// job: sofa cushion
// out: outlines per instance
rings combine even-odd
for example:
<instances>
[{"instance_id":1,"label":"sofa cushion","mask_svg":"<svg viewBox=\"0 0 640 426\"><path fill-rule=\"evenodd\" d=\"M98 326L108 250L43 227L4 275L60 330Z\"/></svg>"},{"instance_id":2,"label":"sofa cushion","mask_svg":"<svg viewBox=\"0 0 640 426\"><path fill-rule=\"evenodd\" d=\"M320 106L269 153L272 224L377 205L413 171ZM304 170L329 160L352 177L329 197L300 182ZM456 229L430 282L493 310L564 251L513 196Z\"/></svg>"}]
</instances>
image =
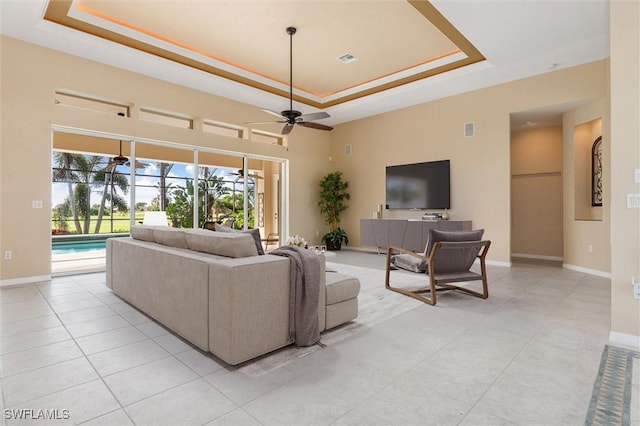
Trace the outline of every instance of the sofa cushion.
<instances>
[{"instance_id":1,"label":"sofa cushion","mask_svg":"<svg viewBox=\"0 0 640 426\"><path fill-rule=\"evenodd\" d=\"M155 227L154 232L155 242L163 245L178 248L188 248L187 242L185 238L184 230L175 228L165 227Z\"/></svg>"},{"instance_id":2,"label":"sofa cushion","mask_svg":"<svg viewBox=\"0 0 640 426\"><path fill-rule=\"evenodd\" d=\"M247 233L251 235L254 240L258 254L261 255L265 255L264 250L262 244L261 237L259 229L238 230L215 223L215 231L220 232L228 232L243 233Z\"/></svg>"},{"instance_id":3,"label":"sofa cushion","mask_svg":"<svg viewBox=\"0 0 640 426\"><path fill-rule=\"evenodd\" d=\"M154 231L155 227L147 225L136 225L130 228L130 236L134 239L150 242L155 242Z\"/></svg>"},{"instance_id":4,"label":"sofa cushion","mask_svg":"<svg viewBox=\"0 0 640 426\"><path fill-rule=\"evenodd\" d=\"M355 277L334 273L326 273L326 305L330 305L357 297L360 291L360 281Z\"/></svg>"},{"instance_id":5,"label":"sofa cushion","mask_svg":"<svg viewBox=\"0 0 640 426\"><path fill-rule=\"evenodd\" d=\"M184 235L189 249L202 252L234 258L257 256L257 250L252 237L248 234L236 233L212 232L208 230L198 229L186 229Z\"/></svg>"}]
</instances>

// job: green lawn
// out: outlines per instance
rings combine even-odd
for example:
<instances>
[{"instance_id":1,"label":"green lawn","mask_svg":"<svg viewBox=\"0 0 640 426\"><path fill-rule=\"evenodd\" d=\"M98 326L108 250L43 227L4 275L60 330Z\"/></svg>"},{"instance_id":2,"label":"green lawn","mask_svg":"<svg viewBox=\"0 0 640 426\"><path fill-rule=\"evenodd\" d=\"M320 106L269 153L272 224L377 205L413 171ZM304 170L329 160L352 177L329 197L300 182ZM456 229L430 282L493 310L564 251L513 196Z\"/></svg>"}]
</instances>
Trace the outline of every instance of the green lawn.
<instances>
[{"instance_id":1,"label":"green lawn","mask_svg":"<svg viewBox=\"0 0 640 426\"><path fill-rule=\"evenodd\" d=\"M115 213L113 216L113 233L129 233L130 229L130 217L129 213ZM111 216L103 216L99 234L111 233ZM89 233L93 234L97 223L97 215L91 217L89 231ZM142 222L144 217L144 212L138 210L135 214L135 222ZM71 218L68 222L68 231L75 234L75 226ZM54 221L52 219L52 230L56 229L59 225Z\"/></svg>"}]
</instances>

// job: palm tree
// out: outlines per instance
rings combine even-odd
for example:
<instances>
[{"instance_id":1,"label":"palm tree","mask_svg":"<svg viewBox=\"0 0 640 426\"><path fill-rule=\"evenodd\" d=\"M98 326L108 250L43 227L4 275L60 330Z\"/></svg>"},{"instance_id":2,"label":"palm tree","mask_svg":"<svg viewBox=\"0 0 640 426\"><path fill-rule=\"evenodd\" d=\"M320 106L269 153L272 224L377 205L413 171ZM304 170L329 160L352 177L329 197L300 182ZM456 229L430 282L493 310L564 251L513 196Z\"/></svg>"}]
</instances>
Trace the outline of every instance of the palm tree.
<instances>
[{"instance_id":1,"label":"palm tree","mask_svg":"<svg viewBox=\"0 0 640 426\"><path fill-rule=\"evenodd\" d=\"M78 214L83 220L82 233L87 234L89 233L91 214L90 202L91 198L91 189L94 185L95 176L104 166L104 157L92 155L77 155L74 162L76 170L78 181L75 187L76 207Z\"/></svg>"},{"instance_id":2,"label":"palm tree","mask_svg":"<svg viewBox=\"0 0 640 426\"><path fill-rule=\"evenodd\" d=\"M96 176L104 169L105 157L92 155L74 154L62 152L57 152L54 158L58 167L54 169L53 176L53 180L59 182L66 181L68 186L70 207L77 233L81 233L88 234L91 220L91 191L93 186L100 185L104 185L104 176L99 183L95 182Z\"/></svg>"},{"instance_id":3,"label":"palm tree","mask_svg":"<svg viewBox=\"0 0 640 426\"><path fill-rule=\"evenodd\" d=\"M172 200L167 206L166 211L169 218L172 222L172 227L191 228L193 224L193 211L194 187L192 179L187 179L184 187L177 185L175 186L167 185L167 187L171 187L170 192Z\"/></svg>"},{"instance_id":4,"label":"palm tree","mask_svg":"<svg viewBox=\"0 0 640 426\"><path fill-rule=\"evenodd\" d=\"M217 168L201 167L200 170L199 182L200 192L203 196L201 202L202 210L204 214L201 220L211 220L214 216L214 210L217 217L216 202L221 196L229 193L229 189L225 184L223 176L215 176Z\"/></svg>"},{"instance_id":5,"label":"palm tree","mask_svg":"<svg viewBox=\"0 0 640 426\"><path fill-rule=\"evenodd\" d=\"M159 162L158 166L160 177L159 187L160 195L159 202L160 200L160 211L165 211L168 205L169 199L170 186L166 182L167 177L173 166L173 163L169 163Z\"/></svg>"},{"instance_id":6,"label":"palm tree","mask_svg":"<svg viewBox=\"0 0 640 426\"><path fill-rule=\"evenodd\" d=\"M77 233L82 233L82 230L77 211L73 184L78 180L77 174L73 170L75 158L81 154L75 154L57 151L59 152L54 152L54 160L57 167L53 169L53 182L67 182L69 204Z\"/></svg>"},{"instance_id":7,"label":"palm tree","mask_svg":"<svg viewBox=\"0 0 640 426\"><path fill-rule=\"evenodd\" d=\"M128 207L126 199L121 196L116 192L118 188L126 195L128 192L128 179L122 174L116 172L116 166L109 169L108 167L98 171L95 175L93 181L93 186L103 186L101 200L98 212L98 216L95 228L94 233L99 233L104 213L106 201L109 200L111 208L111 232L113 232L113 216L114 206L119 211L128 211Z\"/></svg>"}]
</instances>

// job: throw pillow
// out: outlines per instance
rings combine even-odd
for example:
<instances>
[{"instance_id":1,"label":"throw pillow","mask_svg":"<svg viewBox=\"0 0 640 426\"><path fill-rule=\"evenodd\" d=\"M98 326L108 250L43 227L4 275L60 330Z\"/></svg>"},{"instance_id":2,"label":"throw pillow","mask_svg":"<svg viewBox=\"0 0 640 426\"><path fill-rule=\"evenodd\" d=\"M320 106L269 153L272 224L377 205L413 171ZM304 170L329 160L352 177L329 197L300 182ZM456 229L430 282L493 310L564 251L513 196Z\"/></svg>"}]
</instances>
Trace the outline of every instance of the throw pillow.
<instances>
[{"instance_id":1,"label":"throw pillow","mask_svg":"<svg viewBox=\"0 0 640 426\"><path fill-rule=\"evenodd\" d=\"M215 231L220 232L246 233L251 235L254 240L258 254L259 255L264 255L265 253L262 244L261 237L259 229L238 230L215 223Z\"/></svg>"},{"instance_id":2,"label":"throw pillow","mask_svg":"<svg viewBox=\"0 0 640 426\"><path fill-rule=\"evenodd\" d=\"M154 231L155 242L163 245L178 248L188 248L187 242L184 235L184 231L181 229L172 228L162 226L164 227L157 227Z\"/></svg>"},{"instance_id":3,"label":"throw pillow","mask_svg":"<svg viewBox=\"0 0 640 426\"><path fill-rule=\"evenodd\" d=\"M426 261L406 253L392 255L391 262L396 267L403 269L413 272L420 273L426 272L427 268Z\"/></svg>"},{"instance_id":4,"label":"throw pillow","mask_svg":"<svg viewBox=\"0 0 640 426\"><path fill-rule=\"evenodd\" d=\"M184 231L189 250L190 249L196 251L222 256L234 258L248 257L257 255L256 247L250 235L238 233L231 233L213 232L201 229L188 229Z\"/></svg>"},{"instance_id":5,"label":"throw pillow","mask_svg":"<svg viewBox=\"0 0 640 426\"><path fill-rule=\"evenodd\" d=\"M153 226L145 225L136 225L130 228L130 234L133 239L150 242L155 242L154 231L155 228Z\"/></svg>"}]
</instances>

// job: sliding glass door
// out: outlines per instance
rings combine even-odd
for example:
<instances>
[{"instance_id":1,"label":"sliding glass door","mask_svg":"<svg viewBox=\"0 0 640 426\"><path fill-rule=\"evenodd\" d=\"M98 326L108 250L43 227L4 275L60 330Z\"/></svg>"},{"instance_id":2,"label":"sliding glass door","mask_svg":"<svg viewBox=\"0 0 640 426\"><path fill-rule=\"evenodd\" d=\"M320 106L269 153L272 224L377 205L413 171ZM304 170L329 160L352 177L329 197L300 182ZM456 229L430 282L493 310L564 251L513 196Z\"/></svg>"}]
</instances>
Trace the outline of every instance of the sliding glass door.
<instances>
[{"instance_id":1,"label":"sliding glass door","mask_svg":"<svg viewBox=\"0 0 640 426\"><path fill-rule=\"evenodd\" d=\"M259 228L263 237L278 235L280 228L280 173L283 164L282 160L251 157L247 155L220 152L176 144L63 132L54 132L52 163L52 222L53 274L74 269L72 262L80 269L104 267L104 241L108 238L128 235L130 227L144 222L146 216L154 214L164 215L169 226L181 228L210 228L213 223L220 223L238 229ZM79 245L90 243L93 250L84 254ZM68 250L59 249L65 244Z\"/></svg>"}]
</instances>

